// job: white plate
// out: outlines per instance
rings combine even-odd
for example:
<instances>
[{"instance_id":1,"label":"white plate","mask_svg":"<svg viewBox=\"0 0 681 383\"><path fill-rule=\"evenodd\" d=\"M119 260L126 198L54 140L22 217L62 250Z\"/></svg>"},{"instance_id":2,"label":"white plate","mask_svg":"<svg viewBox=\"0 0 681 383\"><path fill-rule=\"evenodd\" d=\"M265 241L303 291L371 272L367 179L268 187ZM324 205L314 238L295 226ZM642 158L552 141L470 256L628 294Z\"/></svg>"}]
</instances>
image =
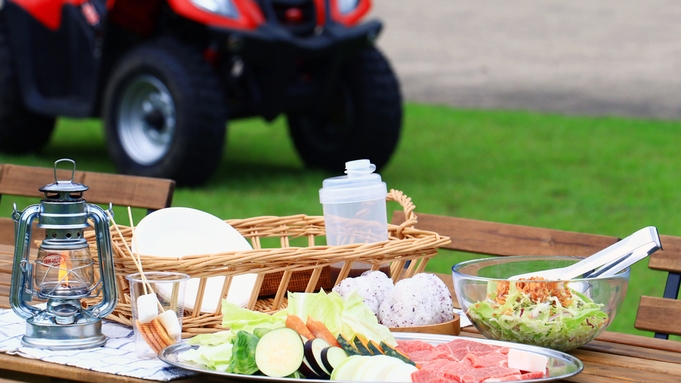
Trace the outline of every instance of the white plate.
<instances>
[{"instance_id":1,"label":"white plate","mask_svg":"<svg viewBox=\"0 0 681 383\"><path fill-rule=\"evenodd\" d=\"M152 212L143 218L138 224L135 229L132 243L134 251L146 256L173 257L181 258L190 255L214 254L235 251L251 250L252 246L238 231L219 218L201 210L183 207L171 207ZM233 278L227 297L227 301L243 307L247 304L256 281L256 274L244 274ZM225 277L210 277L207 281L200 311L209 313L215 311L221 298L220 294ZM184 306L189 309L194 309L196 297L200 280L195 277L187 281ZM165 294L159 290L158 294Z\"/></svg>"}]
</instances>

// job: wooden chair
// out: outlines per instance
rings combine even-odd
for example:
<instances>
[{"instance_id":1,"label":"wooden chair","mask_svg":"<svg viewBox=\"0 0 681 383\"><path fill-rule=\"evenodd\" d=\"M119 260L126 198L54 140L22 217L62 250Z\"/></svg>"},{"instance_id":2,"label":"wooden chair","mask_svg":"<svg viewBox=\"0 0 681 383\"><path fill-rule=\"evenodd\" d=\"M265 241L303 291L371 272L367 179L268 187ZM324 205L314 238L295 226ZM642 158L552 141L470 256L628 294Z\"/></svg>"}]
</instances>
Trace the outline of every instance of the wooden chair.
<instances>
[{"instance_id":1,"label":"wooden chair","mask_svg":"<svg viewBox=\"0 0 681 383\"><path fill-rule=\"evenodd\" d=\"M89 186L89 190L84 193L84 197L88 203L102 204L106 205L110 203L120 206L143 208L152 211L171 206L175 185L175 180L92 172L86 171L76 171L73 181ZM9 164L0 164L0 199L4 195L43 198L44 194L38 188L55 181L54 168L25 166ZM0 244L14 244L14 222L9 218L3 216L0 220ZM58 180L67 180L71 178L71 170L58 169L57 174Z\"/></svg>"},{"instance_id":2,"label":"wooden chair","mask_svg":"<svg viewBox=\"0 0 681 383\"><path fill-rule=\"evenodd\" d=\"M655 332L655 338L668 339L669 334L681 335L681 300L678 299L681 283L681 237L661 235L660 238L663 248L650 256L649 268L656 270L668 272L663 297L641 296L639 303L635 325L637 329Z\"/></svg>"},{"instance_id":3,"label":"wooden chair","mask_svg":"<svg viewBox=\"0 0 681 383\"><path fill-rule=\"evenodd\" d=\"M119 206L142 208L152 211L171 206L175 185L175 180L82 171L76 171L72 180L90 187L84 194L87 203L101 204L106 206L110 203ZM24 197L36 197L36 204L45 195L38 189L55 181L54 168L25 166L9 164L0 164L0 197L9 195ZM0 307L7 306L7 299L11 277L12 263L12 256L5 250L14 246L14 221L8 217L0 217ZM71 180L71 170L58 169L57 174L59 180ZM40 238L45 237L41 230L33 227L33 238Z\"/></svg>"},{"instance_id":4,"label":"wooden chair","mask_svg":"<svg viewBox=\"0 0 681 383\"><path fill-rule=\"evenodd\" d=\"M498 256L536 255L554 255L589 256L618 241L620 238L608 236L494 222L427 214L419 214L415 224L418 229L432 231L451 238L451 244L443 248L468 253ZM663 250L658 251L650 256L649 265L651 269L669 272L663 298L641 296L635 324L637 329L655 332L655 338L668 339L669 334L681 335L681 300L677 299L681 282L681 237L660 235ZM406 220L403 211L394 211L392 219L393 224L401 224Z\"/></svg>"}]
</instances>

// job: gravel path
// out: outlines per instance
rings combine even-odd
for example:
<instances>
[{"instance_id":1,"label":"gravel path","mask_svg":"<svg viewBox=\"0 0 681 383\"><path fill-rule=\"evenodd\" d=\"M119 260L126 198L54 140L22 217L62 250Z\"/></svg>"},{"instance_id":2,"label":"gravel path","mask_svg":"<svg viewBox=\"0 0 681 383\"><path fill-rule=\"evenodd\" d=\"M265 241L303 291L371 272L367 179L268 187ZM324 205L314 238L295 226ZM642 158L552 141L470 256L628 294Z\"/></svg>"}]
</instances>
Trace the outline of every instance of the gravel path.
<instances>
[{"instance_id":1,"label":"gravel path","mask_svg":"<svg viewBox=\"0 0 681 383\"><path fill-rule=\"evenodd\" d=\"M474 108L507 109L522 109L584 115L616 115L676 119L681 118L681 2L673 0L541 0L495 0L473 1L441 0L374 0L373 16L384 21L384 29L378 44L391 61L401 81L405 100Z\"/></svg>"}]
</instances>

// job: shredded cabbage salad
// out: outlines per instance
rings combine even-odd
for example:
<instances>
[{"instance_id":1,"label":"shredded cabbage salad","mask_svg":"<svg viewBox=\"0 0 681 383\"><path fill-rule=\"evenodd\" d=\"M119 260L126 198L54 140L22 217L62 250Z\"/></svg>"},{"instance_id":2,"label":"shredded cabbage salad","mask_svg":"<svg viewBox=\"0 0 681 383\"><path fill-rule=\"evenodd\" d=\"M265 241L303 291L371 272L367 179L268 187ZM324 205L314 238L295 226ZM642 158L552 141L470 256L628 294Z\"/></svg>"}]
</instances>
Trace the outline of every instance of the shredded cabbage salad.
<instances>
[{"instance_id":1,"label":"shredded cabbage salad","mask_svg":"<svg viewBox=\"0 0 681 383\"><path fill-rule=\"evenodd\" d=\"M574 349L592 340L608 322L608 315L601 310L602 304L598 304L582 293L565 286L571 297L568 305L563 305L558 297L551 295L535 300L531 298L535 295L516 289L516 282L511 281L505 299L499 299L496 283L489 283L487 299L472 305L468 308L467 315L483 332L491 334L496 339L540 346L563 351Z\"/></svg>"}]
</instances>

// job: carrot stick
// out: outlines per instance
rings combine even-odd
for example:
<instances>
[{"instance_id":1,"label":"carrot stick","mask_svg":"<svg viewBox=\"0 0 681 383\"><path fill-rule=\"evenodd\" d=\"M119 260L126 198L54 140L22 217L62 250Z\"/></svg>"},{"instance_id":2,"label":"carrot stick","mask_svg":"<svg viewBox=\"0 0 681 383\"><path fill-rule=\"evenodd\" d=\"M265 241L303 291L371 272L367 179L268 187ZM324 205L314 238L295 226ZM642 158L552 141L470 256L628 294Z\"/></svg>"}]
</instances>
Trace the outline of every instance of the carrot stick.
<instances>
[{"instance_id":1,"label":"carrot stick","mask_svg":"<svg viewBox=\"0 0 681 383\"><path fill-rule=\"evenodd\" d=\"M323 322L315 320L308 316L306 326L315 337L319 337L326 341L331 345L341 347L335 336L331 332L324 324Z\"/></svg>"},{"instance_id":2,"label":"carrot stick","mask_svg":"<svg viewBox=\"0 0 681 383\"><path fill-rule=\"evenodd\" d=\"M285 323L286 327L294 330L300 335L305 338L309 340L315 338L315 337L310 331L306 325L299 316L292 314L288 314Z\"/></svg>"}]
</instances>

